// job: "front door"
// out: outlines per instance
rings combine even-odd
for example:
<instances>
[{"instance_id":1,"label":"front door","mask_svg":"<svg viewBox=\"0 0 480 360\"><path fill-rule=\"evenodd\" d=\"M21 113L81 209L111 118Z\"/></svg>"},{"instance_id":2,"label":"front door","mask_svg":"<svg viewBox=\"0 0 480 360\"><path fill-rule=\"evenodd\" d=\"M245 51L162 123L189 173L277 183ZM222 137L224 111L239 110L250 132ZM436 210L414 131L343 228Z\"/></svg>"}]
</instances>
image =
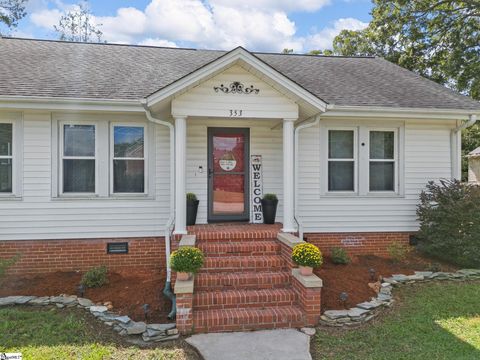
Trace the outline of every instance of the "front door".
<instances>
[{"instance_id":1,"label":"front door","mask_svg":"<svg viewBox=\"0 0 480 360\"><path fill-rule=\"evenodd\" d=\"M249 215L249 132L249 128L208 128L208 222L231 221L249 221Z\"/></svg>"}]
</instances>

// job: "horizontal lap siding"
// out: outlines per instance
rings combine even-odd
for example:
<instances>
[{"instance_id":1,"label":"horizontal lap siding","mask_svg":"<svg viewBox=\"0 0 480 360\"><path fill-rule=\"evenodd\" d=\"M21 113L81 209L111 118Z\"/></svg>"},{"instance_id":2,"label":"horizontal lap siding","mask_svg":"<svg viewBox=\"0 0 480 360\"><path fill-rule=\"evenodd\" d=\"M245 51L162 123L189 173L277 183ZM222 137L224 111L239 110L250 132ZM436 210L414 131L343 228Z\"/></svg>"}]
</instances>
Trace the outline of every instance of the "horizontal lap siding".
<instances>
[{"instance_id":1,"label":"horizontal lap siding","mask_svg":"<svg viewBox=\"0 0 480 360\"><path fill-rule=\"evenodd\" d=\"M329 197L321 194L320 177L326 169L320 169L320 130L318 126L301 131L299 143L299 201L298 206L300 217L303 223L305 232L409 232L417 230L416 209L419 194L429 180L434 180L451 177L450 132L454 126L453 122L406 121L405 128L405 144L404 161L405 175L404 180L405 196L381 198L346 196Z\"/></svg>"},{"instance_id":2,"label":"horizontal lap siding","mask_svg":"<svg viewBox=\"0 0 480 360\"><path fill-rule=\"evenodd\" d=\"M169 208L170 192L169 157L169 132L166 127L157 126L155 130L155 190L154 199L130 200L97 199L77 200L51 199L51 171L51 114L24 114L24 141L23 198L19 201L0 201L0 240L53 239L118 237L164 236L164 227L170 215Z\"/></svg>"},{"instance_id":3,"label":"horizontal lap siding","mask_svg":"<svg viewBox=\"0 0 480 360\"><path fill-rule=\"evenodd\" d=\"M268 192L277 194L279 198L279 202L277 216L277 221L281 221L282 213L283 188L282 171L282 128L272 129L279 121L258 120L254 121L234 119L217 120L197 119L188 119L187 124L187 192L191 192L195 193L200 201L197 219L197 224L207 223L208 180L208 159L207 132L209 127L227 127L250 128L250 155L262 155L263 167L263 186L264 194ZM200 166L204 167L203 173L198 172Z\"/></svg>"}]
</instances>

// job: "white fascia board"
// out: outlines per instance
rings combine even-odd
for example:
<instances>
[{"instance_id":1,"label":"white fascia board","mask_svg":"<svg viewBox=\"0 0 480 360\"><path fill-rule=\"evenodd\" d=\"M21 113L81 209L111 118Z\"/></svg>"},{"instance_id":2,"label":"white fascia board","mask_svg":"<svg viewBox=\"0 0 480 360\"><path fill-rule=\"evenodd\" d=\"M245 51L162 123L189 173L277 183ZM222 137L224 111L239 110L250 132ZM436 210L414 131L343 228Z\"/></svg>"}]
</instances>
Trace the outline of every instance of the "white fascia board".
<instances>
[{"instance_id":1,"label":"white fascia board","mask_svg":"<svg viewBox=\"0 0 480 360\"><path fill-rule=\"evenodd\" d=\"M191 73L147 97L147 103L149 107L180 92L186 88L195 84L219 72L238 61L243 61L257 70L292 93L318 109L321 112L325 111L327 107L326 103L297 84L273 68L242 48L237 48L199 69Z\"/></svg>"},{"instance_id":2,"label":"white fascia board","mask_svg":"<svg viewBox=\"0 0 480 360\"><path fill-rule=\"evenodd\" d=\"M124 100L102 99L71 98L49 97L12 96L0 96L0 110L35 110L58 111L98 111L115 112L144 113L144 108L139 100Z\"/></svg>"},{"instance_id":3,"label":"white fascia board","mask_svg":"<svg viewBox=\"0 0 480 360\"><path fill-rule=\"evenodd\" d=\"M426 108L410 108L388 107L356 106L346 106L328 105L327 110L322 116L322 118L331 117L341 117L384 118L425 119L461 120L469 120L470 115L475 115L480 114L480 110L450 109Z\"/></svg>"}]
</instances>

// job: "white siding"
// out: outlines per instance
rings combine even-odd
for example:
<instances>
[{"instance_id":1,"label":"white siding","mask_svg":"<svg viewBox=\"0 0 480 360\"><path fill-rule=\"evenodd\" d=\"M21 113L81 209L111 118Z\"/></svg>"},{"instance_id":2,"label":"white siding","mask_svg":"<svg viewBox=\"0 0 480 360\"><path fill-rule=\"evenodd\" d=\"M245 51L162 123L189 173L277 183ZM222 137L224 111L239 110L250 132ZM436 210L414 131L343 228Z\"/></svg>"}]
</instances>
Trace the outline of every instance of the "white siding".
<instances>
[{"instance_id":1,"label":"white siding","mask_svg":"<svg viewBox=\"0 0 480 360\"><path fill-rule=\"evenodd\" d=\"M52 198L52 143L52 117L50 113L36 114L24 113L24 126L23 197L19 200L0 200L0 240L31 239L53 239L146 236L163 236L165 225L169 217L169 133L166 127L156 125L154 141L155 156L154 177L155 181L154 192L148 199L66 199ZM88 120L88 115L81 117Z\"/></svg>"},{"instance_id":2,"label":"white siding","mask_svg":"<svg viewBox=\"0 0 480 360\"><path fill-rule=\"evenodd\" d=\"M413 231L417 230L416 209L419 194L429 180L437 180L441 178L451 178L450 130L455 126L455 122L447 121L416 121L410 120L405 122L404 157L404 177L403 182L405 194L401 195L384 197L362 196L341 196L323 195L320 180L326 170L321 168L321 161L320 126L302 130L299 139L299 175L298 206L300 218L303 223L305 232L354 232ZM362 122L351 122L353 126L357 126Z\"/></svg>"},{"instance_id":3,"label":"white siding","mask_svg":"<svg viewBox=\"0 0 480 360\"><path fill-rule=\"evenodd\" d=\"M197 119L189 119L187 122L187 192L191 192L195 193L200 201L199 210L197 217L197 223L207 223L208 168L207 139L207 131L209 127L227 127L250 128L250 155L262 155L263 169L263 187L264 193L275 193L279 198L279 202L277 214L277 221L282 221L283 192L282 165L282 130L281 126L275 128L279 121L258 120L254 121L231 119L219 120ZM203 167L203 173L199 173L199 166Z\"/></svg>"}]
</instances>

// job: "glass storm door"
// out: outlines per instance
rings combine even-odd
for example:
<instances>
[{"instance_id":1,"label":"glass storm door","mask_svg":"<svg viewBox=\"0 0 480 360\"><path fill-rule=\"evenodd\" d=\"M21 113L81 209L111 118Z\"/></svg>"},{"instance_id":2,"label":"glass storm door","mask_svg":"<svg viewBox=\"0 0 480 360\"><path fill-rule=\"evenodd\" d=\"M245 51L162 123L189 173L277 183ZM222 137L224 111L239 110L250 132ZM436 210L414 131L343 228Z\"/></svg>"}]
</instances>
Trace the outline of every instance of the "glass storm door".
<instances>
[{"instance_id":1,"label":"glass storm door","mask_svg":"<svg viewBox=\"0 0 480 360\"><path fill-rule=\"evenodd\" d=\"M244 221L249 220L249 203L248 199L249 169L249 129L245 128L209 128L208 131L208 176L209 180L208 193L208 219L210 222L221 221Z\"/></svg>"}]
</instances>

